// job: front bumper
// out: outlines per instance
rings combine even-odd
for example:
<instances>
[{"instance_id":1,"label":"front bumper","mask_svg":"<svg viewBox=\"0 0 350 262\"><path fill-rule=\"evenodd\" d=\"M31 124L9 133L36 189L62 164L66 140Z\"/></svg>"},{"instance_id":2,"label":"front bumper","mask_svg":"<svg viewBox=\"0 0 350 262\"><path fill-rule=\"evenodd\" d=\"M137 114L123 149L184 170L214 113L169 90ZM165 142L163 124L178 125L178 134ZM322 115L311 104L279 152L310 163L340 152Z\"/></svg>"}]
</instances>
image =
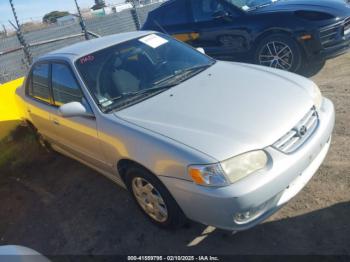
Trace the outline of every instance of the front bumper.
<instances>
[{"instance_id":1,"label":"front bumper","mask_svg":"<svg viewBox=\"0 0 350 262\"><path fill-rule=\"evenodd\" d=\"M321 59L327 60L328 59L334 58L343 54L349 51L350 49L350 38L336 45L326 48L322 49L319 54Z\"/></svg>"},{"instance_id":2,"label":"front bumper","mask_svg":"<svg viewBox=\"0 0 350 262\"><path fill-rule=\"evenodd\" d=\"M344 32L344 25L341 23L337 23L316 30L310 33L313 37L309 40L301 40L301 36L305 34L304 33L296 35L297 39L303 48L307 59L309 62L316 61L322 61L336 57L345 53L350 50L350 33ZM334 36L328 39L327 36Z\"/></svg>"},{"instance_id":3,"label":"front bumper","mask_svg":"<svg viewBox=\"0 0 350 262\"><path fill-rule=\"evenodd\" d=\"M307 183L315 173L325 158L329 148L331 135L334 125L335 116L333 104L330 100L324 98L319 114L320 123L317 129L313 135L295 152L287 155L271 147L265 149L270 155L273 162L270 168L266 171L257 172L227 187L215 188L205 187L199 186L189 181L166 177L159 177L169 190L187 217L193 220L207 225L211 225L219 228L238 231L250 228L260 223L270 216L297 194ZM243 223L234 220L235 215L254 211L254 215Z\"/></svg>"},{"instance_id":4,"label":"front bumper","mask_svg":"<svg viewBox=\"0 0 350 262\"><path fill-rule=\"evenodd\" d=\"M302 42L301 44L304 50L306 57L307 61L312 62L323 61L337 57L350 51L350 39L346 39L332 46L328 47L322 47L319 43L315 43L315 41L306 42L306 41Z\"/></svg>"}]
</instances>

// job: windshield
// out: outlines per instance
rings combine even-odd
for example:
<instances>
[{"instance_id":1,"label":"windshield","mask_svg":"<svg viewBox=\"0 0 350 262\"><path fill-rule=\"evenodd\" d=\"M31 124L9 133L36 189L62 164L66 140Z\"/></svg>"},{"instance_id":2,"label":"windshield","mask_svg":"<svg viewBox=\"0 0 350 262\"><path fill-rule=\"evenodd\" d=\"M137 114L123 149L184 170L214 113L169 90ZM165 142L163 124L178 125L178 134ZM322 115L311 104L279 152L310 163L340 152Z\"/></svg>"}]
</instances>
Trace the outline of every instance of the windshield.
<instances>
[{"instance_id":1,"label":"windshield","mask_svg":"<svg viewBox=\"0 0 350 262\"><path fill-rule=\"evenodd\" d=\"M182 82L207 68L216 61L183 43L173 39L167 35L159 34L151 34L140 38L121 43L85 56L76 61L76 66L87 87L93 95L99 106L103 112L108 112L121 109L153 96Z\"/></svg>"},{"instance_id":2,"label":"windshield","mask_svg":"<svg viewBox=\"0 0 350 262\"><path fill-rule=\"evenodd\" d=\"M280 1L278 0L223 0L225 1L236 6L237 7L245 11L249 11L252 10L269 5L275 2Z\"/></svg>"}]
</instances>

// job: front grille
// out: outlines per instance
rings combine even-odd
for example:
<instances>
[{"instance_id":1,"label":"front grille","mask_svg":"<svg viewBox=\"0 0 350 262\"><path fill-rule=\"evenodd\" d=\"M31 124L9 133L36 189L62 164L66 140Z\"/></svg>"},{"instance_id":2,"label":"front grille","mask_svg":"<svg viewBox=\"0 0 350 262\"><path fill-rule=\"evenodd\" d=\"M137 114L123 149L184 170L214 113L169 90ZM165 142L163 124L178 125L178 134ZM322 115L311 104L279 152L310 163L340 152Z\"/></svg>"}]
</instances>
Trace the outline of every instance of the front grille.
<instances>
[{"instance_id":1,"label":"front grille","mask_svg":"<svg viewBox=\"0 0 350 262\"><path fill-rule=\"evenodd\" d=\"M326 48L338 43L338 42L342 40L344 36L346 36L350 35L350 17L341 22L328 26L324 27L320 29L320 38L322 46Z\"/></svg>"},{"instance_id":2,"label":"front grille","mask_svg":"<svg viewBox=\"0 0 350 262\"><path fill-rule=\"evenodd\" d=\"M276 142L273 145L273 147L285 153L292 153L305 143L305 142L314 132L317 128L319 121L318 115L316 110L314 106L299 122L299 123L286 134Z\"/></svg>"},{"instance_id":3,"label":"front grille","mask_svg":"<svg viewBox=\"0 0 350 262\"><path fill-rule=\"evenodd\" d=\"M333 43L337 41L341 37L341 33L343 28L343 23L338 23L333 25L325 27L320 30L320 37L322 46L327 47L331 46Z\"/></svg>"}]
</instances>

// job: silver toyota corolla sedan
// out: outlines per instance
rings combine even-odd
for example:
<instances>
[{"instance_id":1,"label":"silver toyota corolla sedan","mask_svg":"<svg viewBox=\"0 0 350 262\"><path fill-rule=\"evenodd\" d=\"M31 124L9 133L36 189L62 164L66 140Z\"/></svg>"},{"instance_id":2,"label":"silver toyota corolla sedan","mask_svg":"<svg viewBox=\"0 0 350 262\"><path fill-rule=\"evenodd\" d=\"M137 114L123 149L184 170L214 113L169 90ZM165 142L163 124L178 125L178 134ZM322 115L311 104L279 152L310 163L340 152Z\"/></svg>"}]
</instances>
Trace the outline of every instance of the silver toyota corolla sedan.
<instances>
[{"instance_id":1,"label":"silver toyota corolla sedan","mask_svg":"<svg viewBox=\"0 0 350 262\"><path fill-rule=\"evenodd\" d=\"M180 225L186 217L204 224L230 230L245 230L261 222L275 212L297 194L313 176L323 161L329 149L335 116L332 102L322 96L319 89L312 81L288 72L252 65L218 61L164 34L140 31L109 36L76 44L48 54L38 59L32 66L22 88L17 91L25 109L26 120L30 122L53 149L88 165L130 191L137 204L150 220L163 227L172 227Z\"/></svg>"}]
</instances>

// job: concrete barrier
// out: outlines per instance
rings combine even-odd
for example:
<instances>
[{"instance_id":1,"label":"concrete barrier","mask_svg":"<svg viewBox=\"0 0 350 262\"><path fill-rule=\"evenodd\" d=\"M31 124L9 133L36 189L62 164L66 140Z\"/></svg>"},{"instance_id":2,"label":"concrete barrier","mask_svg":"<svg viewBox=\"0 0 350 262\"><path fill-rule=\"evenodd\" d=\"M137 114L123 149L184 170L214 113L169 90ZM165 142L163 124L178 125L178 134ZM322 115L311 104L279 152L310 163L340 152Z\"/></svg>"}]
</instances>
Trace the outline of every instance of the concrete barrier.
<instances>
[{"instance_id":1,"label":"concrete barrier","mask_svg":"<svg viewBox=\"0 0 350 262\"><path fill-rule=\"evenodd\" d=\"M15 93L16 89L22 85L24 79L23 77L13 81L0 85L0 139L4 138L12 130L20 123L22 117L20 112L23 112L18 107L18 102L17 104Z\"/></svg>"}]
</instances>

